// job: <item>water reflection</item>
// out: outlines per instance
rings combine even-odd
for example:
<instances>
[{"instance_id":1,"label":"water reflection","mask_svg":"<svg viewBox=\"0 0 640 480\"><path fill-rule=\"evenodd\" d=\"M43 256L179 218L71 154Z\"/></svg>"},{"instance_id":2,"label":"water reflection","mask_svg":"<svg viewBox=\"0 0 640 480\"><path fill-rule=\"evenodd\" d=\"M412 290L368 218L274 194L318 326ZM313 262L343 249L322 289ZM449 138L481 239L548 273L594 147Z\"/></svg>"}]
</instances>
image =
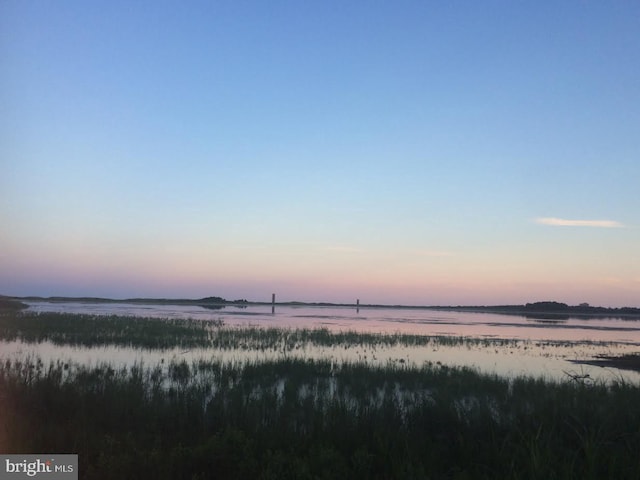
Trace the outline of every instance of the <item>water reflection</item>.
<instances>
[{"instance_id":1,"label":"water reflection","mask_svg":"<svg viewBox=\"0 0 640 480\"><path fill-rule=\"evenodd\" d=\"M244 348L228 349L203 348L187 350L175 349L155 350L105 346L91 348L56 346L50 343L26 344L19 341L2 343L1 357L16 355L37 355L44 361L62 359L66 361L94 364L105 362L120 364L144 363L148 365L179 359L192 360L218 358L228 361L239 362L250 360L278 359L284 356L342 361L362 361L373 364L396 362L420 365L425 362L440 363L455 366L473 366L485 372L509 376L532 375L561 380L571 373L587 371L593 378L625 380L640 384L640 373L612 368L580 365L574 362L605 356L613 356L638 352L640 348L640 322L613 319L534 316L405 309L280 306L276 310L273 305L247 306L241 309L231 308L210 309L196 306L62 303L35 302L30 304L30 310L164 318L192 318L204 321L222 320L225 325L234 327L327 328L332 331L345 331L416 334L420 335L483 338L495 340L485 343L449 345L435 343L420 347L399 345L389 346L338 345L328 348L303 343L289 350Z\"/></svg>"},{"instance_id":2,"label":"water reflection","mask_svg":"<svg viewBox=\"0 0 640 480\"><path fill-rule=\"evenodd\" d=\"M488 338L513 338L525 340L590 341L621 342L640 345L640 321L626 320L618 318L593 318L563 317L555 323L534 320L545 320L538 315L534 318L521 315L443 311L420 309L386 308L360 308L308 306L294 306L252 305L242 309L227 307L215 311L201 306L179 305L149 305L118 303L110 304L30 302L30 311L81 313L108 315L139 316L157 318L190 318L204 320L222 320L228 326L247 326L299 328L310 328L325 327L335 331L348 330L367 332L483 337Z\"/></svg>"},{"instance_id":3,"label":"water reflection","mask_svg":"<svg viewBox=\"0 0 640 480\"><path fill-rule=\"evenodd\" d=\"M571 318L569 315L549 313L550 314L541 314L537 313L535 314L525 313L524 317L530 320L536 321L544 323L558 323L567 321Z\"/></svg>"},{"instance_id":4,"label":"water reflection","mask_svg":"<svg viewBox=\"0 0 640 480\"><path fill-rule=\"evenodd\" d=\"M511 377L524 376L533 376L556 380L568 380L571 373L587 373L595 380L620 380L640 384L640 373L613 368L585 365L581 363L584 359L595 359L601 356L616 356L637 352L637 347L621 344L586 344L517 341L497 343L493 345L474 344L444 345L435 342L427 346L385 345L344 345L322 346L307 344L300 344L288 350L276 349L258 349L245 346L241 348L145 349L106 345L95 347L59 346L47 341L37 344L28 344L21 341L1 342L2 348L1 358L40 357L45 364L58 360L71 364L76 363L95 366L108 362L117 367L130 366L134 364L155 365L184 360L188 362L215 359L235 364L250 361L276 360L286 358L324 359L337 362L365 362L372 365L385 365L389 363L400 363L405 365L442 364L453 366L472 366L483 372Z\"/></svg>"},{"instance_id":5,"label":"water reflection","mask_svg":"<svg viewBox=\"0 0 640 480\"><path fill-rule=\"evenodd\" d=\"M201 305L202 308L204 308L208 310L221 310L226 307L225 306L219 305Z\"/></svg>"}]
</instances>

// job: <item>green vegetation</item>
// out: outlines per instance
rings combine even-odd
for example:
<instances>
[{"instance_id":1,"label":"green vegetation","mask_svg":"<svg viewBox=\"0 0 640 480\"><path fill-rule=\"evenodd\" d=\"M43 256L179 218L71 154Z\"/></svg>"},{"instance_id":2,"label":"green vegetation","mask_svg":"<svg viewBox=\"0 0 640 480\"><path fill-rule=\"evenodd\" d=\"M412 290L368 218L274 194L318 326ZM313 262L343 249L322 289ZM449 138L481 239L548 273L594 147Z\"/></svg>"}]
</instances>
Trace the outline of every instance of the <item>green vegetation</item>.
<instances>
[{"instance_id":1,"label":"green vegetation","mask_svg":"<svg viewBox=\"0 0 640 480\"><path fill-rule=\"evenodd\" d=\"M17 300L8 297L0 296L0 313L13 312L19 311L23 309L27 308L27 305Z\"/></svg>"},{"instance_id":2,"label":"green vegetation","mask_svg":"<svg viewBox=\"0 0 640 480\"><path fill-rule=\"evenodd\" d=\"M82 479L155 478L159 479L238 478L277 479L346 478L503 478L508 479L535 478L616 479L640 477L640 389L620 382L610 386L575 383L548 383L524 377L510 381L493 376L482 376L471 370L430 365L415 367L392 365L374 367L361 364L289 359L240 365L215 361L175 362L162 366L137 365L119 370L107 364L92 367L57 363L44 364L38 358L20 358L0 362L0 451L8 453L31 452L78 452Z\"/></svg>"},{"instance_id":3,"label":"green vegetation","mask_svg":"<svg viewBox=\"0 0 640 480\"><path fill-rule=\"evenodd\" d=\"M518 340L490 339L465 337L429 336L406 334L383 334L348 331L332 332L327 329L298 329L246 327L224 327L222 321L202 321L190 319L170 319L60 313L43 313L21 312L0 315L0 340L12 341L17 339L29 343L48 341L60 345L80 345L89 347L101 345L131 346L145 348L187 348L208 347L226 349L292 351L306 345L329 347L340 346L347 348L359 346L373 347L378 346L420 346L437 345L452 346L475 345L507 346L517 344Z\"/></svg>"},{"instance_id":4,"label":"green vegetation","mask_svg":"<svg viewBox=\"0 0 640 480\"><path fill-rule=\"evenodd\" d=\"M348 348L458 346L514 346L522 341L329 331L325 329L240 328L209 321L6 311L0 314L0 340L47 341L62 345L100 346L105 344L149 348L215 348L225 350L270 350L284 353L274 360L222 361L216 358L123 367L105 364L91 366L57 361L47 364L32 356L7 357L0 361L0 453L58 452L79 453L81 478L235 479L408 478L580 478L640 478L640 388L623 381L593 384L578 376L559 383L530 378L503 379L466 368L455 368L429 363L421 366L398 362L380 364L305 359L287 354L307 345ZM637 362L637 356L629 355L625 362Z\"/></svg>"},{"instance_id":5,"label":"green vegetation","mask_svg":"<svg viewBox=\"0 0 640 480\"><path fill-rule=\"evenodd\" d=\"M204 347L209 345L209 331L221 325L221 322L205 322L189 319L163 319L117 316L105 316L80 314L19 312L0 314L0 340L12 341L17 339L27 342L37 342L48 341L60 345L77 345L88 346L109 345L132 346L146 348L162 348L181 347L185 348Z\"/></svg>"}]
</instances>

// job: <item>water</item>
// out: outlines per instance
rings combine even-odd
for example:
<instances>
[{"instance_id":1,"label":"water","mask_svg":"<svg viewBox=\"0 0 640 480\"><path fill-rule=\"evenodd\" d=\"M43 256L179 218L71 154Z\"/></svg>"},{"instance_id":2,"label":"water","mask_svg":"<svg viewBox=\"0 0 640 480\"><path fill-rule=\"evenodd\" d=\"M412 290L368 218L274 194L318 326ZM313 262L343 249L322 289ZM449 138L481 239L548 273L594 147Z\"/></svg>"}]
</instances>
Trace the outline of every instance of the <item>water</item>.
<instances>
[{"instance_id":1,"label":"water","mask_svg":"<svg viewBox=\"0 0 640 480\"><path fill-rule=\"evenodd\" d=\"M613 342L640 346L640 321L611 318L595 318L583 319L575 317L557 321L539 320L517 315L444 311L413 308L365 308L302 306L276 306L273 314L271 305L261 305L241 307L227 306L217 309L186 305L152 305L117 303L65 303L31 302L28 309L38 312L57 312L131 316L161 318L190 318L204 320L222 320L228 326L249 326L295 328L327 328L332 331L349 330L361 332L402 333L436 336L462 336L547 341L582 342Z\"/></svg>"},{"instance_id":2,"label":"water","mask_svg":"<svg viewBox=\"0 0 640 480\"><path fill-rule=\"evenodd\" d=\"M179 349L151 350L106 346L95 348L58 346L45 342L35 345L19 342L3 342L0 356L38 355L45 361L59 359L87 364L106 362L129 364L141 361L148 365L184 359L188 361L214 357L232 361L262 360L290 356L383 363L396 362L407 365L429 362L457 366L471 366L485 372L508 376L531 375L554 379L570 379L570 375L589 375L594 379L622 379L640 384L640 373L586 365L575 362L593 359L600 355L618 355L640 351L640 321L606 318L569 318L560 321L538 320L516 315L477 313L398 308L365 308L298 306L276 306L273 312L270 305L238 307L228 306L218 309L187 305L152 305L117 303L65 303L31 302L28 309L38 312L60 312L164 318L191 318L205 321L222 320L225 325L291 328L326 328L333 331L348 331L481 338L488 342L449 346L436 343L427 347L384 346L322 347L303 345L293 351L220 350L211 348L183 351ZM512 341L498 342L499 338Z\"/></svg>"}]
</instances>

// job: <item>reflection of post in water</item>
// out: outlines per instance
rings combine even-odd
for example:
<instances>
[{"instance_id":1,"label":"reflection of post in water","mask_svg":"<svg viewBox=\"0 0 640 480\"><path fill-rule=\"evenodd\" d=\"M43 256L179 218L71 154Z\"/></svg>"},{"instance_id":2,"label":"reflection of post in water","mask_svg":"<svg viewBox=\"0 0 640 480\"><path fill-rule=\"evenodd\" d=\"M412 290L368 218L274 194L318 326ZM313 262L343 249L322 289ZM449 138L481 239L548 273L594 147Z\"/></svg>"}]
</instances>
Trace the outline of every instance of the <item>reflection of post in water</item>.
<instances>
[{"instance_id":1,"label":"reflection of post in water","mask_svg":"<svg viewBox=\"0 0 640 480\"><path fill-rule=\"evenodd\" d=\"M276 313L275 312L275 298L276 296L274 292L272 295L272 314Z\"/></svg>"},{"instance_id":2,"label":"reflection of post in water","mask_svg":"<svg viewBox=\"0 0 640 480\"><path fill-rule=\"evenodd\" d=\"M358 298L356 301L356 313L359 313L359 302L360 302Z\"/></svg>"}]
</instances>

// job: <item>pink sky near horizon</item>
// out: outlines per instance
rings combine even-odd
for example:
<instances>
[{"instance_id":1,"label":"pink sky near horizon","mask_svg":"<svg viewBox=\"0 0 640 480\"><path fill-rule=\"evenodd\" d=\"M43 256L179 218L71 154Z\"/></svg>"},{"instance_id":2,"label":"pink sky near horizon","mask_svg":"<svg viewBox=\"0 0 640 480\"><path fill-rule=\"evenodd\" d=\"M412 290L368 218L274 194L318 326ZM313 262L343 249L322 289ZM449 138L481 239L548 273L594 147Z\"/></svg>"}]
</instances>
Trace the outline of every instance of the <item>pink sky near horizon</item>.
<instances>
[{"instance_id":1,"label":"pink sky near horizon","mask_svg":"<svg viewBox=\"0 0 640 480\"><path fill-rule=\"evenodd\" d=\"M472 257L441 252L436 255L403 255L357 254L346 250L306 256L300 252L289 254L232 255L227 251L205 258L204 252L159 255L151 249L146 255L134 252L127 256L94 256L78 250L52 253L46 251L21 260L4 258L0 284L0 294L20 296L90 296L114 298L199 298L207 296L221 296L228 299L244 298L254 301L270 301L271 293L276 293L279 301L297 301L351 303L358 299L363 303L423 305L475 305L518 304L536 301L551 300L572 304L587 302L593 305L616 307L639 305L638 294L640 279L627 279L604 275L597 269L567 270L566 265L532 266L530 260L519 266L508 262L500 265L498 258L475 263Z\"/></svg>"}]
</instances>

